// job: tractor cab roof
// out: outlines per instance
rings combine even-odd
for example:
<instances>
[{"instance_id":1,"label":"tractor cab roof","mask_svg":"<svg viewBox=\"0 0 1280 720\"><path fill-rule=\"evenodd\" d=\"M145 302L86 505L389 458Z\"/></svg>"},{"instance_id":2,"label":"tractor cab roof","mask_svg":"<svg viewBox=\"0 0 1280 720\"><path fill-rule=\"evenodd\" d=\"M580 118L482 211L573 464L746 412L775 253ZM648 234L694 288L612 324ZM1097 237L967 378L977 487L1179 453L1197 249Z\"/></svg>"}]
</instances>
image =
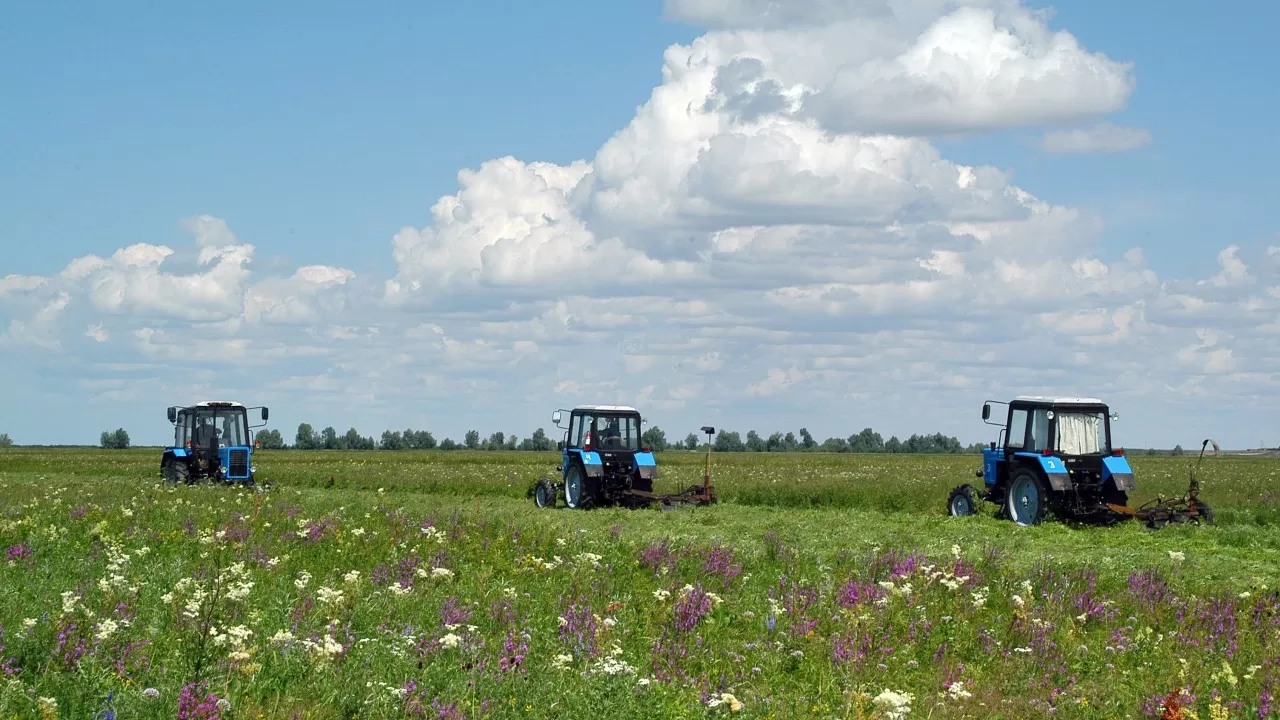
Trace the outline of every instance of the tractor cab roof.
<instances>
[{"instance_id":1,"label":"tractor cab roof","mask_svg":"<svg viewBox=\"0 0 1280 720\"><path fill-rule=\"evenodd\" d=\"M1106 403L1101 399L1085 397L1016 396L1013 402L1021 404L1046 405L1053 406L1075 405L1092 406L1100 406L1105 407Z\"/></svg>"},{"instance_id":2,"label":"tractor cab roof","mask_svg":"<svg viewBox=\"0 0 1280 720\"><path fill-rule=\"evenodd\" d=\"M243 408L244 406L240 403L232 401L203 401L195 404L193 407L215 407L238 408Z\"/></svg>"},{"instance_id":3,"label":"tractor cab roof","mask_svg":"<svg viewBox=\"0 0 1280 720\"><path fill-rule=\"evenodd\" d=\"M573 408L573 413L577 414L582 413L615 413L638 414L638 410L632 406L614 405L580 405Z\"/></svg>"}]
</instances>

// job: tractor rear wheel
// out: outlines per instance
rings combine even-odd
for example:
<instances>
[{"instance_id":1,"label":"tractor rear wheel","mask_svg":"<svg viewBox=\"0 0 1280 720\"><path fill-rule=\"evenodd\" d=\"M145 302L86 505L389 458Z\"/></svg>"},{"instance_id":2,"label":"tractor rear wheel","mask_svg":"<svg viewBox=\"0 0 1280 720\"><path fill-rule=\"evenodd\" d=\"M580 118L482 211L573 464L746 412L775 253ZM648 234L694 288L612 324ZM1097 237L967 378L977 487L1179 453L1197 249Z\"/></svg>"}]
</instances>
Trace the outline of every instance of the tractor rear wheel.
<instances>
[{"instance_id":1,"label":"tractor rear wheel","mask_svg":"<svg viewBox=\"0 0 1280 720\"><path fill-rule=\"evenodd\" d=\"M166 484L170 485L189 484L190 480L190 471L186 464L178 462L172 462L164 467L164 477Z\"/></svg>"},{"instance_id":2,"label":"tractor rear wheel","mask_svg":"<svg viewBox=\"0 0 1280 720\"><path fill-rule=\"evenodd\" d=\"M1006 505L1010 519L1020 525L1027 526L1039 524L1044 517L1047 501L1044 484L1033 470L1023 469L1015 473L1011 479L1006 499Z\"/></svg>"},{"instance_id":3,"label":"tractor rear wheel","mask_svg":"<svg viewBox=\"0 0 1280 720\"><path fill-rule=\"evenodd\" d=\"M972 487L966 483L953 489L948 498L948 512L950 516L957 517L967 516L976 514L976 503Z\"/></svg>"},{"instance_id":4,"label":"tractor rear wheel","mask_svg":"<svg viewBox=\"0 0 1280 720\"><path fill-rule=\"evenodd\" d=\"M565 477L565 502L567 507L575 509L588 507L592 499L583 470L580 465L571 465Z\"/></svg>"},{"instance_id":5,"label":"tractor rear wheel","mask_svg":"<svg viewBox=\"0 0 1280 720\"><path fill-rule=\"evenodd\" d=\"M554 508L557 500L557 493L553 484L546 478L542 478L536 483L534 496L535 504L541 508Z\"/></svg>"}]
</instances>

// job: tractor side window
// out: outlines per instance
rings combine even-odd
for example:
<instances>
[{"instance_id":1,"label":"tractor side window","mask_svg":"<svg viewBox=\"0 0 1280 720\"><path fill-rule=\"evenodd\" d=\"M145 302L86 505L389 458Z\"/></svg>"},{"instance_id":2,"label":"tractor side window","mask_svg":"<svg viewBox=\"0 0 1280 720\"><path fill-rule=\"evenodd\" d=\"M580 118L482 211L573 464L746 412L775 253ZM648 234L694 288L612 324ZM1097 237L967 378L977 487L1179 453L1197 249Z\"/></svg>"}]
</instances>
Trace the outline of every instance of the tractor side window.
<instances>
[{"instance_id":1,"label":"tractor side window","mask_svg":"<svg viewBox=\"0 0 1280 720\"><path fill-rule=\"evenodd\" d=\"M624 439L625 447L630 450L639 450L641 446L641 441L640 422L638 418L624 418Z\"/></svg>"},{"instance_id":2,"label":"tractor side window","mask_svg":"<svg viewBox=\"0 0 1280 720\"><path fill-rule=\"evenodd\" d=\"M1049 447L1049 421L1047 408L1038 408L1032 413L1031 434L1030 445L1028 449L1033 452L1041 452Z\"/></svg>"},{"instance_id":3,"label":"tractor side window","mask_svg":"<svg viewBox=\"0 0 1280 720\"><path fill-rule=\"evenodd\" d=\"M580 448L582 446L583 422L583 416L577 415L571 416L570 427L568 433L568 447Z\"/></svg>"},{"instance_id":4,"label":"tractor side window","mask_svg":"<svg viewBox=\"0 0 1280 720\"><path fill-rule=\"evenodd\" d=\"M1024 448L1027 429L1028 412L1024 409L1016 409L1011 412L1008 435L1006 441L1008 447L1012 449L1020 449Z\"/></svg>"}]
</instances>

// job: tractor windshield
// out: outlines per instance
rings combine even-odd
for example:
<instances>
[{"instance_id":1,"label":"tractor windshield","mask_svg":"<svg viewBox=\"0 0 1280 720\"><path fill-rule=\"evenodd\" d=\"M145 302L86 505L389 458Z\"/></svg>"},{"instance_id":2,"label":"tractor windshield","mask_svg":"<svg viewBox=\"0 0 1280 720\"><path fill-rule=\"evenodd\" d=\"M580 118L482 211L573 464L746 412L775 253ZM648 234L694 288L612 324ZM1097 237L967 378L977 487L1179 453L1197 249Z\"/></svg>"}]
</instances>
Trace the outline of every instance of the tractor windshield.
<instances>
[{"instance_id":1,"label":"tractor windshield","mask_svg":"<svg viewBox=\"0 0 1280 720\"><path fill-rule=\"evenodd\" d=\"M1066 455L1081 455L1105 453L1110 452L1106 429L1106 414L1100 411L1061 411L1056 414L1056 441L1058 451Z\"/></svg>"},{"instance_id":2,"label":"tractor windshield","mask_svg":"<svg viewBox=\"0 0 1280 720\"><path fill-rule=\"evenodd\" d=\"M624 450L635 451L640 449L640 418L633 415L597 415L594 419L595 428L592 437L592 444L602 450ZM590 425L586 428L591 431Z\"/></svg>"},{"instance_id":3,"label":"tractor windshield","mask_svg":"<svg viewBox=\"0 0 1280 720\"><path fill-rule=\"evenodd\" d=\"M248 446L247 418L243 408L209 408L201 407L189 409L179 413L175 433L178 446L182 446L189 442L198 447L208 447L210 435L216 436L218 447Z\"/></svg>"}]
</instances>

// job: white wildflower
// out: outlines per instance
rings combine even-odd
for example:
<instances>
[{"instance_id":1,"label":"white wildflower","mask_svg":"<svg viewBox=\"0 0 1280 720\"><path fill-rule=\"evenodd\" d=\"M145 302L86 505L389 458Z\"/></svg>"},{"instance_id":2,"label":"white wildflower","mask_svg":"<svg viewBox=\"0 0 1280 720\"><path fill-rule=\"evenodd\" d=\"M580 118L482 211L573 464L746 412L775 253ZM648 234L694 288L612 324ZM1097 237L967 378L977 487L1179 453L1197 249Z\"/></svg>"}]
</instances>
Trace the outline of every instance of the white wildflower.
<instances>
[{"instance_id":1,"label":"white wildflower","mask_svg":"<svg viewBox=\"0 0 1280 720\"><path fill-rule=\"evenodd\" d=\"M294 582L295 586L300 590L306 588L312 577L308 571L304 570L299 573L297 578Z\"/></svg>"},{"instance_id":2,"label":"white wildflower","mask_svg":"<svg viewBox=\"0 0 1280 720\"><path fill-rule=\"evenodd\" d=\"M117 631L118 627L116 622L108 618L100 621L96 627L95 638L101 641L107 639Z\"/></svg>"},{"instance_id":3,"label":"white wildflower","mask_svg":"<svg viewBox=\"0 0 1280 720\"><path fill-rule=\"evenodd\" d=\"M440 638L439 643L442 647L449 648L456 648L460 645L461 638L457 635L453 633L448 633Z\"/></svg>"},{"instance_id":4,"label":"white wildflower","mask_svg":"<svg viewBox=\"0 0 1280 720\"><path fill-rule=\"evenodd\" d=\"M897 693L886 688L872 700L875 705L882 708L887 718L891 720L900 720L910 713L910 704L914 699L914 695L907 693Z\"/></svg>"}]
</instances>

